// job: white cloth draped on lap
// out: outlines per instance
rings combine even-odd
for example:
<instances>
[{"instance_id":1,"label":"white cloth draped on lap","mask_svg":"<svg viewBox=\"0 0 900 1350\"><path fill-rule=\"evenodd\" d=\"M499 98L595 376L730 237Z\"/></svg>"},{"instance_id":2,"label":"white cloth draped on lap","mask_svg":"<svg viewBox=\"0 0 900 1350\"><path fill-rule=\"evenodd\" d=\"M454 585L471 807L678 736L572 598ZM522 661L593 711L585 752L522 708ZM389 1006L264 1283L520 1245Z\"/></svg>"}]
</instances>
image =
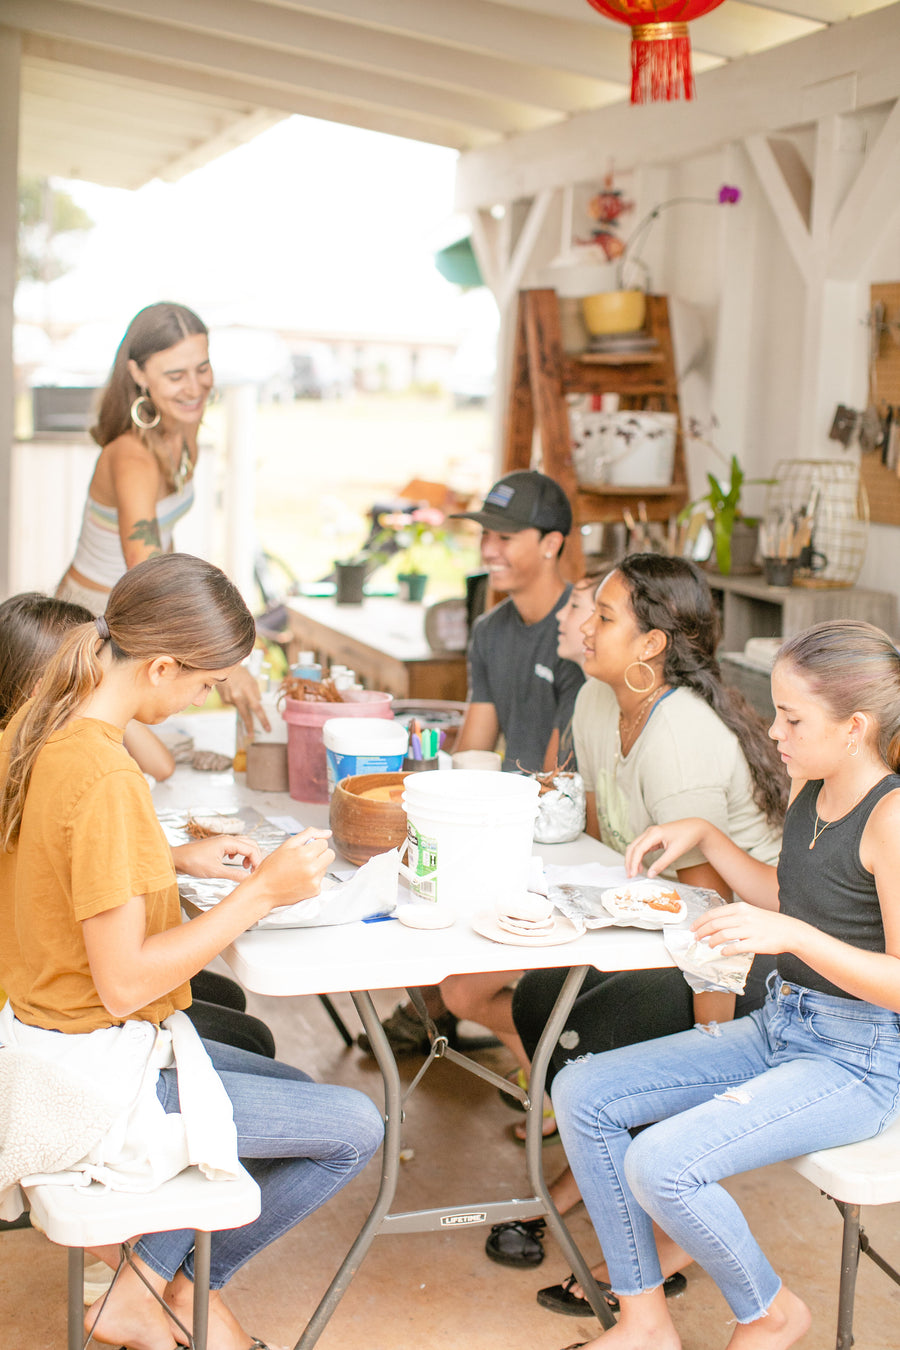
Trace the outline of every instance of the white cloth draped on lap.
<instances>
[{"instance_id":1,"label":"white cloth draped on lap","mask_svg":"<svg viewBox=\"0 0 900 1350\"><path fill-rule=\"evenodd\" d=\"M237 1143L230 1101L189 1018L177 1011L159 1027L147 1022L128 1021L124 1025L80 1034L61 1033L25 1025L15 1018L8 1003L0 1012L0 1088L4 1101L0 1116L0 1218L14 1218L23 1207L17 1181L86 1185L95 1180L117 1190L149 1192L190 1165L197 1165L212 1180L228 1179L238 1175ZM155 1092L160 1069L177 1069L181 1113L166 1114ZM6 1099L5 1083L17 1087L12 1101Z\"/></svg>"}]
</instances>

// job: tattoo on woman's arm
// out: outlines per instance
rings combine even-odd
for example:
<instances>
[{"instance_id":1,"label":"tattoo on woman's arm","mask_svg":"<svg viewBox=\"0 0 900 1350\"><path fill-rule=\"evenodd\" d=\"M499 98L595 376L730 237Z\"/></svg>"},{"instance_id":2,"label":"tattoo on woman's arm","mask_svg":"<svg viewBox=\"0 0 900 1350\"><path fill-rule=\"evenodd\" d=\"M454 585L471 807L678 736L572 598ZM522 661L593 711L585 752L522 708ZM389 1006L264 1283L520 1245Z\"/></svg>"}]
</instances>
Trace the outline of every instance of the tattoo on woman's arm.
<instances>
[{"instance_id":1,"label":"tattoo on woman's arm","mask_svg":"<svg viewBox=\"0 0 900 1350\"><path fill-rule=\"evenodd\" d=\"M141 519L136 522L129 536L129 540L141 542L147 545L155 554L162 551L160 531L158 521L154 519Z\"/></svg>"}]
</instances>

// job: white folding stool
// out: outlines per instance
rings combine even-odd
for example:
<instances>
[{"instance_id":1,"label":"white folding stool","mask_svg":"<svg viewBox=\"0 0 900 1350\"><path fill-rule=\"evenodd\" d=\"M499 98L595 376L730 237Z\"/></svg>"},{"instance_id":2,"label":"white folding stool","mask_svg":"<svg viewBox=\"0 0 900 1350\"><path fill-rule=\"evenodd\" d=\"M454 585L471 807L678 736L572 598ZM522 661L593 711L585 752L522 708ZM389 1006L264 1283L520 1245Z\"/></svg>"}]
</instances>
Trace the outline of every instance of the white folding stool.
<instances>
[{"instance_id":1,"label":"white folding stool","mask_svg":"<svg viewBox=\"0 0 900 1350\"><path fill-rule=\"evenodd\" d=\"M790 1165L801 1175L816 1185L828 1198L832 1199L843 1218L843 1229L836 1350L849 1350L853 1343L852 1330L857 1269L860 1253L865 1254L896 1283L900 1285L900 1273L871 1248L867 1237L860 1225L860 1206L865 1205L883 1205L900 1201L900 1121L896 1121L877 1137L856 1143L817 1151L790 1160Z\"/></svg>"},{"instance_id":2,"label":"white folding stool","mask_svg":"<svg viewBox=\"0 0 900 1350\"><path fill-rule=\"evenodd\" d=\"M123 1242L138 1234L194 1228L194 1290L192 1350L206 1350L207 1336L211 1232L244 1226L260 1216L260 1191L256 1183L243 1167L235 1180L210 1182L197 1167L190 1167L151 1192L141 1194L110 1190L95 1182L86 1188L52 1183L23 1187L37 1224L51 1240L68 1248L68 1350L84 1350L83 1305L84 1248Z\"/></svg>"}]
</instances>

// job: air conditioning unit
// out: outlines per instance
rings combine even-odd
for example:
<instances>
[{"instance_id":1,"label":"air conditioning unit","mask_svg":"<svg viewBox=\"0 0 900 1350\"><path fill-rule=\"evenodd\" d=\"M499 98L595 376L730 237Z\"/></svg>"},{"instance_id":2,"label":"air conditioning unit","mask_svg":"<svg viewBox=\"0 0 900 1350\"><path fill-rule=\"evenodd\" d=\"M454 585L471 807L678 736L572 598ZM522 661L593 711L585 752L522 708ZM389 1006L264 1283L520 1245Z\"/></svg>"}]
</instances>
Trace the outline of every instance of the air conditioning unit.
<instances>
[{"instance_id":1,"label":"air conditioning unit","mask_svg":"<svg viewBox=\"0 0 900 1350\"><path fill-rule=\"evenodd\" d=\"M47 433L87 432L96 415L96 401L99 390L95 387L55 386L35 386L32 391L33 434L37 436Z\"/></svg>"}]
</instances>

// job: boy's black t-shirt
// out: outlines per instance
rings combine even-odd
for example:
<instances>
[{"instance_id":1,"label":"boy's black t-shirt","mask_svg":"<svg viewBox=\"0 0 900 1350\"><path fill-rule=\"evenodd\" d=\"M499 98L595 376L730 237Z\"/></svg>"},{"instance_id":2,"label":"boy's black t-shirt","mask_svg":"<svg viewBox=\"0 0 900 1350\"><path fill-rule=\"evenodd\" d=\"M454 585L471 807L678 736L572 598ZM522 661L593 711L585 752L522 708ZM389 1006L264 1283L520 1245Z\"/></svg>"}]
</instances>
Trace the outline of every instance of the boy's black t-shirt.
<instances>
[{"instance_id":1,"label":"boy's black t-shirt","mask_svg":"<svg viewBox=\"0 0 900 1350\"><path fill-rule=\"evenodd\" d=\"M528 770L541 771L547 746L554 728L565 728L571 720L575 699L584 679L580 666L557 655L558 635L557 614L568 599L571 587L567 585L554 608L536 624L525 624L510 597L479 618L474 625L468 655L469 700L474 703L493 703L506 744L504 771Z\"/></svg>"}]
</instances>

